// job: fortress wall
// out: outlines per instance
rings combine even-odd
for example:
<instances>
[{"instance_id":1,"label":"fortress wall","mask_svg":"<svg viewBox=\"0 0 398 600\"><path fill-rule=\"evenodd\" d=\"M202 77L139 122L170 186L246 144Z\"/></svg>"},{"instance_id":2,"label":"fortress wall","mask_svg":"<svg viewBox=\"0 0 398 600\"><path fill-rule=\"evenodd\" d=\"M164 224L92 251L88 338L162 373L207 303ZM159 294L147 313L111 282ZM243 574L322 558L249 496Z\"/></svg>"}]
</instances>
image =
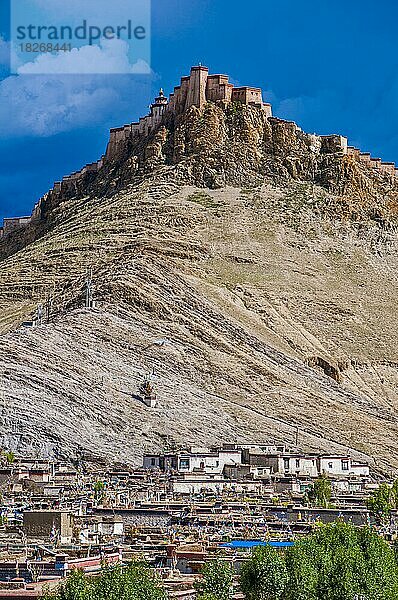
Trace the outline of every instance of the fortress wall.
<instances>
[{"instance_id":1,"label":"fortress wall","mask_svg":"<svg viewBox=\"0 0 398 600\"><path fill-rule=\"evenodd\" d=\"M245 104L258 104L262 105L263 101L262 100L262 90L259 88L254 88L245 86L245 87L234 88L232 91L232 101L237 101L242 102Z\"/></svg>"},{"instance_id":2,"label":"fortress wall","mask_svg":"<svg viewBox=\"0 0 398 600\"><path fill-rule=\"evenodd\" d=\"M156 107L152 107L151 112L152 117L152 121L154 124L159 122L164 112L164 108L160 106L154 106Z\"/></svg>"},{"instance_id":3,"label":"fortress wall","mask_svg":"<svg viewBox=\"0 0 398 600\"><path fill-rule=\"evenodd\" d=\"M30 216L19 217L11 218L3 218L3 227L0 228L0 238L4 237L13 232L25 227L31 223L39 221L41 218L41 211L43 203L49 196L49 191L42 197L41 197L35 205Z\"/></svg>"},{"instance_id":4,"label":"fortress wall","mask_svg":"<svg viewBox=\"0 0 398 600\"><path fill-rule=\"evenodd\" d=\"M382 162L380 158L373 158L370 153L362 152L357 148L350 146L349 145L347 151L348 155L354 156L358 161L374 169L376 169L385 174L392 176L396 174L397 170L394 162Z\"/></svg>"},{"instance_id":5,"label":"fortress wall","mask_svg":"<svg viewBox=\"0 0 398 600\"><path fill-rule=\"evenodd\" d=\"M39 200L35 205L33 209L31 217L31 221L36 221L40 220L41 216L41 211L43 203L46 201L49 195L48 191L43 197L39 199Z\"/></svg>"},{"instance_id":6,"label":"fortress wall","mask_svg":"<svg viewBox=\"0 0 398 600\"><path fill-rule=\"evenodd\" d=\"M246 92L244 88L234 88L232 91L232 101L238 101L244 103L246 103Z\"/></svg>"},{"instance_id":7,"label":"fortress wall","mask_svg":"<svg viewBox=\"0 0 398 600\"><path fill-rule=\"evenodd\" d=\"M232 100L232 92L234 87L233 84L229 83L224 85L224 88L225 102L226 100L229 104Z\"/></svg>"},{"instance_id":8,"label":"fortress wall","mask_svg":"<svg viewBox=\"0 0 398 600\"><path fill-rule=\"evenodd\" d=\"M146 117L145 121L146 125L146 129L147 133L153 128L155 123L154 116L151 111L151 114Z\"/></svg>"},{"instance_id":9,"label":"fortress wall","mask_svg":"<svg viewBox=\"0 0 398 600\"><path fill-rule=\"evenodd\" d=\"M385 173L390 175L394 175L395 173L395 163L391 162L387 162L383 163L383 161L380 166L380 169Z\"/></svg>"},{"instance_id":10,"label":"fortress wall","mask_svg":"<svg viewBox=\"0 0 398 600\"><path fill-rule=\"evenodd\" d=\"M262 108L264 110L267 117L272 117L272 105L268 103L264 103L263 101Z\"/></svg>"},{"instance_id":11,"label":"fortress wall","mask_svg":"<svg viewBox=\"0 0 398 600\"><path fill-rule=\"evenodd\" d=\"M4 218L3 225L3 235L7 235L10 233L27 225L31 222L32 218L30 215L26 217L8 218Z\"/></svg>"},{"instance_id":12,"label":"fortress wall","mask_svg":"<svg viewBox=\"0 0 398 600\"><path fill-rule=\"evenodd\" d=\"M347 154L350 155L351 155L359 159L360 154L360 150L357 148L350 146L348 146L347 149Z\"/></svg>"},{"instance_id":13,"label":"fortress wall","mask_svg":"<svg viewBox=\"0 0 398 600\"><path fill-rule=\"evenodd\" d=\"M339 135L328 135L324 136L320 136L322 144L321 151L326 153L330 153L341 152L344 154L348 154L348 141L346 137Z\"/></svg>"},{"instance_id":14,"label":"fortress wall","mask_svg":"<svg viewBox=\"0 0 398 600\"><path fill-rule=\"evenodd\" d=\"M172 111L174 110L175 106L175 97L174 92L170 94L169 98L168 109Z\"/></svg>"},{"instance_id":15,"label":"fortress wall","mask_svg":"<svg viewBox=\"0 0 398 600\"><path fill-rule=\"evenodd\" d=\"M119 127L115 132L115 140L116 144L117 144L124 139L125 135L124 127Z\"/></svg>"},{"instance_id":16,"label":"fortress wall","mask_svg":"<svg viewBox=\"0 0 398 600\"><path fill-rule=\"evenodd\" d=\"M370 161L370 166L373 168L380 168L381 164L381 159L379 158L372 158L371 156Z\"/></svg>"},{"instance_id":17,"label":"fortress wall","mask_svg":"<svg viewBox=\"0 0 398 600\"><path fill-rule=\"evenodd\" d=\"M108 143L106 151L106 156L109 157L114 155L116 146L116 135L117 129L112 128L110 131L110 134Z\"/></svg>"},{"instance_id":18,"label":"fortress wall","mask_svg":"<svg viewBox=\"0 0 398 600\"><path fill-rule=\"evenodd\" d=\"M231 101L233 85L228 82L228 76L222 75L209 75L207 79L206 94L206 100L215 102L220 100L224 100Z\"/></svg>"},{"instance_id":19,"label":"fortress wall","mask_svg":"<svg viewBox=\"0 0 398 600\"><path fill-rule=\"evenodd\" d=\"M82 173L89 172L96 172L98 169L98 162L94 162L87 165L83 168Z\"/></svg>"},{"instance_id":20,"label":"fortress wall","mask_svg":"<svg viewBox=\"0 0 398 600\"><path fill-rule=\"evenodd\" d=\"M181 109L181 86L177 86L174 88L173 99L173 105L172 110L177 113L182 110Z\"/></svg>"},{"instance_id":21,"label":"fortress wall","mask_svg":"<svg viewBox=\"0 0 398 600\"><path fill-rule=\"evenodd\" d=\"M139 133L139 127L140 127L139 123L133 123L132 126L132 134L135 135Z\"/></svg>"},{"instance_id":22,"label":"fortress wall","mask_svg":"<svg viewBox=\"0 0 398 600\"><path fill-rule=\"evenodd\" d=\"M271 129L271 136L273 148L273 153L278 156L282 156L291 152L292 148L292 140L295 140L297 135L301 131L294 122L271 117L270 119Z\"/></svg>"},{"instance_id":23,"label":"fortress wall","mask_svg":"<svg viewBox=\"0 0 398 600\"><path fill-rule=\"evenodd\" d=\"M145 134L146 132L146 119L145 117L141 117L139 121L139 130L141 134Z\"/></svg>"},{"instance_id":24,"label":"fortress wall","mask_svg":"<svg viewBox=\"0 0 398 600\"><path fill-rule=\"evenodd\" d=\"M277 117L272 116L270 119L271 123L278 126L278 125L287 126L288 126L291 132L294 133L302 130L301 129L294 121L292 121L281 119Z\"/></svg>"},{"instance_id":25,"label":"fortress wall","mask_svg":"<svg viewBox=\"0 0 398 600\"><path fill-rule=\"evenodd\" d=\"M110 158L116 154L118 144L128 138L132 134L134 124L130 124L117 128L112 128L110 131L110 136L109 141L107 147L106 154L97 162L97 166L102 165L98 168L102 168L104 161L108 158Z\"/></svg>"},{"instance_id":26,"label":"fortress wall","mask_svg":"<svg viewBox=\"0 0 398 600\"><path fill-rule=\"evenodd\" d=\"M70 181L75 181L80 178L81 174L80 170L79 172L75 172L71 174L68 176L64 177L62 181L64 182L65 181L69 182Z\"/></svg>"},{"instance_id":27,"label":"fortress wall","mask_svg":"<svg viewBox=\"0 0 398 600\"><path fill-rule=\"evenodd\" d=\"M183 112L186 107L187 98L188 94L188 90L190 82L190 76L182 77L180 85L174 88L175 104L174 108L175 112L179 113Z\"/></svg>"}]
</instances>

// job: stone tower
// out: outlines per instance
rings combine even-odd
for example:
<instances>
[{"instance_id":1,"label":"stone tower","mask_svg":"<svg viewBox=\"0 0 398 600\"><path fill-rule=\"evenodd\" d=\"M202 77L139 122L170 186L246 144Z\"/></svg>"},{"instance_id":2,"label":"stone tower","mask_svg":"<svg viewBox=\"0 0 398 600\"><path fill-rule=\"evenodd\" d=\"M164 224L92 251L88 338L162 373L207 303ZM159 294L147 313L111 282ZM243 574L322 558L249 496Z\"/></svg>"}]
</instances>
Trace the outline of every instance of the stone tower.
<instances>
[{"instance_id":1,"label":"stone tower","mask_svg":"<svg viewBox=\"0 0 398 600\"><path fill-rule=\"evenodd\" d=\"M185 108L187 109L191 106L196 106L199 108L203 108L206 103L206 91L208 75L208 68L201 66L196 66L191 68L188 91Z\"/></svg>"},{"instance_id":2,"label":"stone tower","mask_svg":"<svg viewBox=\"0 0 398 600\"><path fill-rule=\"evenodd\" d=\"M163 113L168 104L168 100L164 93L162 87L159 92L159 94L155 99L154 103L151 106L151 112L152 116L157 117L155 118L160 117Z\"/></svg>"}]
</instances>

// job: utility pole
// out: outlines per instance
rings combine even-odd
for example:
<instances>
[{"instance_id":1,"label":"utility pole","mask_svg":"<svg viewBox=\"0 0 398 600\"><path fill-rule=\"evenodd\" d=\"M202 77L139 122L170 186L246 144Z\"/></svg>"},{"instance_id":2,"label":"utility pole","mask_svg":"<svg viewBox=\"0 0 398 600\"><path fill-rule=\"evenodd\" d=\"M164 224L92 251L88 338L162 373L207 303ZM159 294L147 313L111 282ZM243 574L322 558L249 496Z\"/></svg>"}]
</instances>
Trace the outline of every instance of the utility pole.
<instances>
[{"instance_id":1,"label":"utility pole","mask_svg":"<svg viewBox=\"0 0 398 600\"><path fill-rule=\"evenodd\" d=\"M36 314L36 326L40 326L42 325L43 313L43 306L42 304L38 304Z\"/></svg>"}]
</instances>

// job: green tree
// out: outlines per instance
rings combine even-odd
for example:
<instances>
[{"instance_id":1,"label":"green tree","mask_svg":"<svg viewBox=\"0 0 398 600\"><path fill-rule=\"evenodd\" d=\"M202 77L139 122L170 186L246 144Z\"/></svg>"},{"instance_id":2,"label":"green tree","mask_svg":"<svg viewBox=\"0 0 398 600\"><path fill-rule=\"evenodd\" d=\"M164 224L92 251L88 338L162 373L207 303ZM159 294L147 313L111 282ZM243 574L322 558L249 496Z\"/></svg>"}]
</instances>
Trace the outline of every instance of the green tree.
<instances>
[{"instance_id":1,"label":"green tree","mask_svg":"<svg viewBox=\"0 0 398 600\"><path fill-rule=\"evenodd\" d=\"M296 600L318 600L318 582L320 575L315 558L317 554L316 543L315 539L307 538L305 543L299 543L297 547L286 553L286 565L288 573L288 580L285 597L289 599L293 598Z\"/></svg>"},{"instance_id":2,"label":"green tree","mask_svg":"<svg viewBox=\"0 0 398 600\"><path fill-rule=\"evenodd\" d=\"M269 545L256 547L250 559L242 566L240 577L240 585L243 592L248 600L278 600L283 598L288 581L288 575L287 570L283 556L270 546Z\"/></svg>"},{"instance_id":3,"label":"green tree","mask_svg":"<svg viewBox=\"0 0 398 600\"><path fill-rule=\"evenodd\" d=\"M366 501L367 508L378 524L380 524L388 522L392 508L395 504L395 497L396 487L393 491L386 483L382 483L371 495Z\"/></svg>"},{"instance_id":4,"label":"green tree","mask_svg":"<svg viewBox=\"0 0 398 600\"><path fill-rule=\"evenodd\" d=\"M92 594L91 583L81 570L74 570L60 585L58 588L53 591L44 593L44 600L95 600Z\"/></svg>"},{"instance_id":5,"label":"green tree","mask_svg":"<svg viewBox=\"0 0 398 600\"><path fill-rule=\"evenodd\" d=\"M153 570L152 570L141 563L132 562L124 572L125 578L123 594L114 600L167 600L167 595L162 585ZM103 600L108 600L107 595L100 599Z\"/></svg>"},{"instance_id":6,"label":"green tree","mask_svg":"<svg viewBox=\"0 0 398 600\"><path fill-rule=\"evenodd\" d=\"M201 600L212 600L212 598L218 600L231 600L233 593L233 572L231 567L227 562L219 560L214 560L205 564L202 570L202 578L195 583L195 588L198 592L198 597Z\"/></svg>"},{"instance_id":7,"label":"green tree","mask_svg":"<svg viewBox=\"0 0 398 600\"><path fill-rule=\"evenodd\" d=\"M369 528L361 528L341 522L320 527L315 533L298 542L287 552L286 562L289 578L287 589L286 600L344 600L353 600L356 595L363 596L368 600L395 600L398 596L398 575L393 549L375 532Z\"/></svg>"},{"instance_id":8,"label":"green tree","mask_svg":"<svg viewBox=\"0 0 398 600\"><path fill-rule=\"evenodd\" d=\"M11 451L7 451L9 452L5 452L4 454L6 461L9 465L13 464L15 461L15 454Z\"/></svg>"},{"instance_id":9,"label":"green tree","mask_svg":"<svg viewBox=\"0 0 398 600\"><path fill-rule=\"evenodd\" d=\"M104 495L105 489L105 484L102 480L97 480L94 485L93 488L95 499L98 501L102 499Z\"/></svg>"},{"instance_id":10,"label":"green tree","mask_svg":"<svg viewBox=\"0 0 398 600\"><path fill-rule=\"evenodd\" d=\"M327 508L331 499L332 491L330 479L323 473L318 479L316 479L312 487L308 492L308 497L310 502L314 502L317 506Z\"/></svg>"},{"instance_id":11,"label":"green tree","mask_svg":"<svg viewBox=\"0 0 398 600\"><path fill-rule=\"evenodd\" d=\"M153 571L141 563L132 563L126 567L117 566L109 567L105 566L98 577L88 577L81 571L73 571L55 590L46 592L42 600L166 600L167 596L164 589L158 581Z\"/></svg>"}]
</instances>

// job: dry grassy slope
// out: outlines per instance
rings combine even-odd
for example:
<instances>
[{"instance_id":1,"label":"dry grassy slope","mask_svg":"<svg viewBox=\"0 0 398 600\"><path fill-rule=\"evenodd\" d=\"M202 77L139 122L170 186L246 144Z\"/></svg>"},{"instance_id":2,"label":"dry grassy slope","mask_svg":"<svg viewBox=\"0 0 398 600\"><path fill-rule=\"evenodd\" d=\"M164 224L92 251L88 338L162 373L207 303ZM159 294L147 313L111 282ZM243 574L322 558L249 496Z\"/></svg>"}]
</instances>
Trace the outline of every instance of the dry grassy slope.
<instances>
[{"instance_id":1,"label":"dry grassy slope","mask_svg":"<svg viewBox=\"0 0 398 600\"><path fill-rule=\"evenodd\" d=\"M273 438L293 443L297 424L301 448L341 451L345 448L376 458L379 467L397 469L397 311L395 299L396 237L370 228L360 235L353 227L317 217L314 206L327 200L325 191L306 184L291 184L289 188L264 187L251 190L179 188L171 179L159 177L107 199L71 200L59 207L63 216L52 232L1 263L0 277L0 326L4 334L0 339L0 428L3 446L72 455L80 445L86 456L138 463L143 450L162 447L167 436L178 442L204 443L233 441L262 442ZM54 289L56 314L51 322L37 329L16 328L35 304ZM145 373L154 367L160 408L148 409L135 396ZM98 306L92 312L82 308L84 280L88 265L93 265Z\"/></svg>"}]
</instances>

